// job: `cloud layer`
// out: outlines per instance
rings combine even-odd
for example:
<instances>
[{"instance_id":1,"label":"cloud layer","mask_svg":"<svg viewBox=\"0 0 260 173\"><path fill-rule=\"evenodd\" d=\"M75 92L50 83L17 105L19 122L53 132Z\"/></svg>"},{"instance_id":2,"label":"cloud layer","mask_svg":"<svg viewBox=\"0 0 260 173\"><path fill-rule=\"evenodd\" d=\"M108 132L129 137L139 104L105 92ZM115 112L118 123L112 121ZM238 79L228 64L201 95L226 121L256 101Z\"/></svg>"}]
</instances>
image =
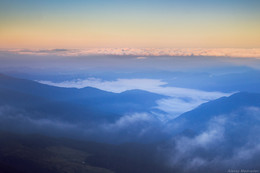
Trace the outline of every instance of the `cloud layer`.
<instances>
[{"instance_id":1,"label":"cloud layer","mask_svg":"<svg viewBox=\"0 0 260 173\"><path fill-rule=\"evenodd\" d=\"M119 79L112 81L104 81L100 79L94 78L90 78L83 80L79 80L67 81L56 83L58 82L44 81L38 81L41 83L54 86L72 88L77 88L92 87L107 91L116 93L120 93L129 90L138 89L167 96L170 98L159 100L157 102L157 108L162 110L170 114L172 118L173 118L185 112L190 110L207 101L217 99L217 98L230 95L231 94L219 92L209 92L198 90L185 88L171 87L165 86L167 83L157 79Z\"/></svg>"},{"instance_id":2,"label":"cloud layer","mask_svg":"<svg viewBox=\"0 0 260 173\"><path fill-rule=\"evenodd\" d=\"M260 152L259 127L259 118L260 112L258 107L245 107L230 114L224 115L218 115L214 117L207 123L207 127L202 132L196 132L191 135L181 135L173 138L166 146L162 146L161 151L163 151L167 161L168 165L179 172L226 172L231 169L236 170L244 169L251 170L259 170L259 164L255 161L260 159Z\"/></svg>"},{"instance_id":3,"label":"cloud layer","mask_svg":"<svg viewBox=\"0 0 260 173\"><path fill-rule=\"evenodd\" d=\"M18 54L39 55L48 55L52 54L62 56L73 56L96 55L128 55L137 56L137 59L142 60L146 59L146 56L205 56L228 57L239 57L243 58L247 57L254 58L260 58L260 49L258 48L244 49L246 48L94 48L90 49L29 49L23 50L25 49L12 49L7 51Z\"/></svg>"}]
</instances>

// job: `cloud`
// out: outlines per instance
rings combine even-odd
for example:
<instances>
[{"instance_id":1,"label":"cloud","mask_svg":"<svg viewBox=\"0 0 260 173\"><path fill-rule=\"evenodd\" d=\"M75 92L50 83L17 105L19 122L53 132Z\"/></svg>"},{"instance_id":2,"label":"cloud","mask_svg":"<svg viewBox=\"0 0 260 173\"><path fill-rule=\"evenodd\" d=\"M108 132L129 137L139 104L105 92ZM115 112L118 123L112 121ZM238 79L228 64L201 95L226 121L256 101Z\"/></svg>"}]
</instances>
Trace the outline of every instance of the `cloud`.
<instances>
[{"instance_id":1,"label":"cloud","mask_svg":"<svg viewBox=\"0 0 260 173\"><path fill-rule=\"evenodd\" d=\"M119 118L113 122L104 122L104 121L92 123L79 123L81 122L73 123L67 122L46 116L41 116L41 118L37 116L37 112L18 108L11 106L5 105L0 107L0 130L16 132L23 133L37 133L60 137L61 136L74 138L82 140L93 140L103 142L118 143L136 141L134 140L140 141L141 140L146 142L150 139L157 139L159 135L154 135L159 132L158 128L160 128L161 121L157 119L154 115L146 113L136 113L123 115Z\"/></svg>"},{"instance_id":2,"label":"cloud","mask_svg":"<svg viewBox=\"0 0 260 173\"><path fill-rule=\"evenodd\" d=\"M260 115L259 117L260 113L260 108L258 107L253 106L245 108L245 111L248 116L249 114L249 116L254 118L258 120L259 122L260 120Z\"/></svg>"},{"instance_id":3,"label":"cloud","mask_svg":"<svg viewBox=\"0 0 260 173\"><path fill-rule=\"evenodd\" d=\"M196 136L192 138L184 136L177 139L175 146L175 155L178 157L187 157L191 151L200 148L208 149L218 144L223 138L224 131L223 124L225 123L225 119L223 117L219 116L210 121L210 122L207 129Z\"/></svg>"},{"instance_id":4,"label":"cloud","mask_svg":"<svg viewBox=\"0 0 260 173\"><path fill-rule=\"evenodd\" d=\"M103 141L116 142L124 143L127 142L143 142L147 143L157 141L161 139L167 135L163 132L164 122L159 119L156 115L152 113L140 112L135 112L137 113L127 114L122 116L118 119L113 122L108 123L102 123L95 127L95 131L91 135L99 136L101 135Z\"/></svg>"},{"instance_id":5,"label":"cloud","mask_svg":"<svg viewBox=\"0 0 260 173\"><path fill-rule=\"evenodd\" d=\"M54 119L42 118L37 117L38 112L34 111L28 111L18 108L6 105L2 105L1 107L0 105L0 129L5 130L17 132L31 133L32 131L35 133L43 133L53 135L65 135L65 134L69 135L79 130L76 124L72 124L70 123L57 120Z\"/></svg>"},{"instance_id":6,"label":"cloud","mask_svg":"<svg viewBox=\"0 0 260 173\"><path fill-rule=\"evenodd\" d=\"M104 81L100 79L94 78L89 78L81 81L80 79L76 80L59 82L43 81L38 81L38 82L49 85L61 87L73 88L77 88L92 87L107 91L116 93L120 93L129 90L138 89L167 96L170 97L166 99L162 99L157 101L158 106L155 108L157 108L171 114L171 117L174 118L183 113L190 110L207 101L217 99L217 98L230 95L230 93L214 92L209 92L198 90L185 88L171 87L165 86L167 83L157 79L119 79L112 81Z\"/></svg>"},{"instance_id":7,"label":"cloud","mask_svg":"<svg viewBox=\"0 0 260 173\"><path fill-rule=\"evenodd\" d=\"M37 133L60 137L61 136L74 138L82 140L91 140L103 142L117 143L138 141L142 141L146 142L150 140L157 140L161 135L156 135L163 132L159 129L162 129L163 122L159 119L152 113L138 112L130 114L126 114L121 116L117 119L112 122L108 121L99 121L87 123L88 122L70 122L62 120L55 118L57 116L49 116L44 113L34 110L30 110L15 107L7 105L0 105L0 130L16 132L23 133Z\"/></svg>"},{"instance_id":8,"label":"cloud","mask_svg":"<svg viewBox=\"0 0 260 173\"><path fill-rule=\"evenodd\" d=\"M166 162L172 169L176 169L180 172L221 172L226 171L229 169L260 169L258 162L260 155L260 136L259 132L260 126L259 121L260 112L258 107L245 107L226 115L219 115L214 117L207 123L207 127L202 131L188 135L179 135L170 140L167 145L161 146L160 150L166 158ZM258 117L254 116L258 113Z\"/></svg>"},{"instance_id":9,"label":"cloud","mask_svg":"<svg viewBox=\"0 0 260 173\"><path fill-rule=\"evenodd\" d=\"M157 101L157 108L166 112L170 114L172 119L175 118L182 113L185 112L189 111L195 108L199 105L205 102L207 99L206 100L202 99L197 99L185 100L181 98L171 98L167 99L161 99Z\"/></svg>"},{"instance_id":10,"label":"cloud","mask_svg":"<svg viewBox=\"0 0 260 173\"><path fill-rule=\"evenodd\" d=\"M38 81L38 82L49 85L61 87L72 88L77 88L92 87L107 91L116 93L120 93L128 90L137 89L147 90L157 87L161 87L159 86L163 85L168 84L159 80L153 79L118 79L114 81L104 81L100 79L94 78L89 78L85 80L78 79L78 80L67 81L56 83L57 82L45 81Z\"/></svg>"},{"instance_id":11,"label":"cloud","mask_svg":"<svg viewBox=\"0 0 260 173\"><path fill-rule=\"evenodd\" d=\"M147 57L138 57L135 59L142 60L147 59Z\"/></svg>"},{"instance_id":12,"label":"cloud","mask_svg":"<svg viewBox=\"0 0 260 173\"><path fill-rule=\"evenodd\" d=\"M155 120L151 114L145 113L133 113L135 114L131 114L125 115L121 117L113 123L103 125L103 127L107 130L118 130L128 128L132 126L132 127L137 124L149 122L151 122Z\"/></svg>"},{"instance_id":13,"label":"cloud","mask_svg":"<svg viewBox=\"0 0 260 173\"><path fill-rule=\"evenodd\" d=\"M116 93L120 93L129 90L138 89L167 96L180 98L187 99L191 98L194 99L199 99L210 100L215 99L219 97L226 96L230 95L230 94L219 92L210 92L193 89L173 87L167 87L165 86L167 83L157 79L119 79L112 81L104 81L100 79L94 78L89 78L85 80L80 79L76 80L59 82L43 81L37 81L40 83L54 86L70 88L77 88L92 87L107 91Z\"/></svg>"},{"instance_id":14,"label":"cloud","mask_svg":"<svg viewBox=\"0 0 260 173\"><path fill-rule=\"evenodd\" d=\"M211 122L211 123L208 128L208 129L193 137L182 136L175 139L174 143L170 149L166 152L170 152L167 154L168 159L167 163L170 167L174 168L179 167L182 171L179 172L195 172L201 168L202 168L209 165L210 160L215 158L210 157L215 154L217 153L211 153L211 151L216 149L217 146L221 144L221 143L224 139L224 129L222 125L224 124L216 122Z\"/></svg>"},{"instance_id":15,"label":"cloud","mask_svg":"<svg viewBox=\"0 0 260 173\"><path fill-rule=\"evenodd\" d=\"M15 53L23 55L56 55L65 56L68 55L66 54L70 52L74 52L77 50L71 49L12 49L7 52L10 52Z\"/></svg>"},{"instance_id":16,"label":"cloud","mask_svg":"<svg viewBox=\"0 0 260 173\"><path fill-rule=\"evenodd\" d=\"M25 54L44 55L53 54L61 56L74 56L95 55L125 55L140 56L136 59L144 59L148 56L205 56L228 57L235 57L248 58L246 57L255 58L260 58L260 49L258 48L244 49L246 48L94 48L88 49L44 49L46 50L38 49L32 49L28 50L20 49L11 49L7 51L10 52L20 54Z\"/></svg>"}]
</instances>

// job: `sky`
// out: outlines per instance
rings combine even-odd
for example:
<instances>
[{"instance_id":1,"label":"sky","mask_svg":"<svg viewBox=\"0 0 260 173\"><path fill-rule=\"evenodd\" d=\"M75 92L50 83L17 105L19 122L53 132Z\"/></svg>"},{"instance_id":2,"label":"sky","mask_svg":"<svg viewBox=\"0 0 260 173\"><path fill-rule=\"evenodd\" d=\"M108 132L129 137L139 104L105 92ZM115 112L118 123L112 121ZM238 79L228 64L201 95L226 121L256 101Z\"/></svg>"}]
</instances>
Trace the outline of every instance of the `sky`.
<instances>
[{"instance_id":1,"label":"sky","mask_svg":"<svg viewBox=\"0 0 260 173\"><path fill-rule=\"evenodd\" d=\"M137 48L227 48L260 48L260 0L156 0L72 0L47 0L43 1L33 0L0 0L0 48L99 48L103 47L110 48L126 47Z\"/></svg>"}]
</instances>

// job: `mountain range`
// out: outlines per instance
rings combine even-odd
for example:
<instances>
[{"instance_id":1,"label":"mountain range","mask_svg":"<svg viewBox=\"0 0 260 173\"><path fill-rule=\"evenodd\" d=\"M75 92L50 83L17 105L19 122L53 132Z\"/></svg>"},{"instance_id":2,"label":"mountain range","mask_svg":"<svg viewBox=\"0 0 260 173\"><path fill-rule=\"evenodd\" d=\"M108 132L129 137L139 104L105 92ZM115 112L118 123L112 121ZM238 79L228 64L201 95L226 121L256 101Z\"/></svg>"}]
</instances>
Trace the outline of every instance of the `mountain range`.
<instances>
[{"instance_id":1,"label":"mountain range","mask_svg":"<svg viewBox=\"0 0 260 173\"><path fill-rule=\"evenodd\" d=\"M132 90L120 93L112 93L89 87L81 89L71 88L62 88L46 85L33 81L0 75L0 138L1 142L0 149L0 168L3 173L15 172L51 172L55 173L64 172L158 172L225 172L230 169L260 169L258 162L260 158L260 97L260 93L238 92L228 97L224 97L204 103L192 110L184 113L174 119L163 122L151 112L161 112L156 108L156 101L167 97L141 90Z\"/></svg>"}]
</instances>

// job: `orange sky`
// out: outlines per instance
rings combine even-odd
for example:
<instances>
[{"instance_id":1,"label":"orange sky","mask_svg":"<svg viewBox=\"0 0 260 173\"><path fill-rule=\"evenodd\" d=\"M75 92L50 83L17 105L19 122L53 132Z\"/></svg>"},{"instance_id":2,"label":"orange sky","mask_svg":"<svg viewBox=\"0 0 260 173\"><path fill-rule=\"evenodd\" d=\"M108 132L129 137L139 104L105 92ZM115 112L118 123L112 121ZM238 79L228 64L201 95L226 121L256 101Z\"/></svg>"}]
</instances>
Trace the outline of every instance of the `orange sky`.
<instances>
[{"instance_id":1,"label":"orange sky","mask_svg":"<svg viewBox=\"0 0 260 173\"><path fill-rule=\"evenodd\" d=\"M212 2L211 3L200 0L195 5L191 0L184 3L180 1L169 2L165 0L161 1L137 1L129 2L113 0L109 2L101 1L99 3L90 1L77 2L61 1L50 1L42 2L26 1L24 4L19 1L12 1L12 3L5 1L0 2L0 16L1 21L0 32L0 48L77 48L100 47L153 47L158 48L171 47L204 47L208 48L225 47L254 48L260 47L260 3L256 1L233 1L228 3L224 1Z\"/></svg>"}]
</instances>

